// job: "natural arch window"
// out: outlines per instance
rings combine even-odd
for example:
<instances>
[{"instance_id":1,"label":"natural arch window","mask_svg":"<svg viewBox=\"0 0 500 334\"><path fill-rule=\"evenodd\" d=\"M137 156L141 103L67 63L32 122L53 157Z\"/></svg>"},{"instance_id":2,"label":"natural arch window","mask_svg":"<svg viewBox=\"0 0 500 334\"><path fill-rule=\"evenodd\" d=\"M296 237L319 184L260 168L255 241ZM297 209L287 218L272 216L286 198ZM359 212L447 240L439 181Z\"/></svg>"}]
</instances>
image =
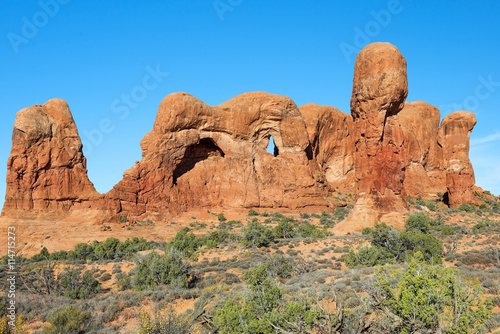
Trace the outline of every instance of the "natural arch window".
<instances>
[{"instance_id":1,"label":"natural arch window","mask_svg":"<svg viewBox=\"0 0 500 334\"><path fill-rule=\"evenodd\" d=\"M266 151L273 154L276 158L279 154L279 150L277 146L275 144L273 136L270 136L269 143L267 148Z\"/></svg>"},{"instance_id":2,"label":"natural arch window","mask_svg":"<svg viewBox=\"0 0 500 334\"><path fill-rule=\"evenodd\" d=\"M199 144L190 145L186 150L184 156L173 172L173 184L177 184L177 179L194 168L197 163L212 157L224 157L225 155L223 151L214 143L212 139L208 138L205 138L200 140Z\"/></svg>"}]
</instances>

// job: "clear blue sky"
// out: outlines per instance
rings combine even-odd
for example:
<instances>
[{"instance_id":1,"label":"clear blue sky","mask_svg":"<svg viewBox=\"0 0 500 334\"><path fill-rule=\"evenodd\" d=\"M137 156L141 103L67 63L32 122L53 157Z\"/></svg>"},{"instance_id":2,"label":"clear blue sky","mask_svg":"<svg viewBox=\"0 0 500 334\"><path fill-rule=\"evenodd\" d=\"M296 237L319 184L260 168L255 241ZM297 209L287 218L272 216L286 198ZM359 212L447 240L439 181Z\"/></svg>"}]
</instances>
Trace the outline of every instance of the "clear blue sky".
<instances>
[{"instance_id":1,"label":"clear blue sky","mask_svg":"<svg viewBox=\"0 0 500 334\"><path fill-rule=\"evenodd\" d=\"M16 112L24 107L43 103L54 97L65 99L69 104L85 146L90 179L99 191L106 192L122 178L123 172L141 158L140 139L152 128L158 106L163 97L173 92L185 91L214 106L241 93L258 90L289 96L299 105L312 102L334 106L349 113L355 52L370 42L383 41L395 44L408 60L409 101L423 100L441 108L442 116L460 108L476 112L478 123L472 134L471 157L478 185L500 195L500 37L500 6L499 2L396 0L386 1L284 1L243 0L99 1L54 0L29 1L10 0L0 2L0 77L2 104L0 131L0 207L4 202L6 166L11 146L11 134ZM113 131L95 133L103 120ZM146 75L160 71L156 82ZM133 96L127 103L125 95Z\"/></svg>"}]
</instances>

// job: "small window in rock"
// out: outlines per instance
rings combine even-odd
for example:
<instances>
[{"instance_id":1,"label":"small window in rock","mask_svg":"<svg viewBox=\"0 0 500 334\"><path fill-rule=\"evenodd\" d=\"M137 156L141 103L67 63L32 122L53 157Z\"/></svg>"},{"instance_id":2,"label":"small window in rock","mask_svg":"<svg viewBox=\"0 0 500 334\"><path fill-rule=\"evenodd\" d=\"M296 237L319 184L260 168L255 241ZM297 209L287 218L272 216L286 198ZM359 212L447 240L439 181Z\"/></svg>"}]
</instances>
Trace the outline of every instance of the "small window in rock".
<instances>
[{"instance_id":1,"label":"small window in rock","mask_svg":"<svg viewBox=\"0 0 500 334\"><path fill-rule=\"evenodd\" d=\"M271 136L269 140L269 143L267 149L266 148L267 152L268 152L272 154L276 157L279 155L279 150L277 146L275 145L274 138Z\"/></svg>"}]
</instances>

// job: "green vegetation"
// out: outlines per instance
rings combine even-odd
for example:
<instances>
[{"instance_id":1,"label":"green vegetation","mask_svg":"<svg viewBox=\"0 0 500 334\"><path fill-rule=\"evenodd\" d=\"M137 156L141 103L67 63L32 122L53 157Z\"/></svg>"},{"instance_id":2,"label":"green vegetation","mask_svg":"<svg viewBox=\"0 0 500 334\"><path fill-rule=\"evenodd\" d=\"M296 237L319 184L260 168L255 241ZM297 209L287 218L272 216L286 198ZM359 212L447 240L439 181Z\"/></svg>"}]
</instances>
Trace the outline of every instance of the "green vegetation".
<instances>
[{"instance_id":1,"label":"green vegetation","mask_svg":"<svg viewBox=\"0 0 500 334\"><path fill-rule=\"evenodd\" d=\"M222 308L217 310L213 321L221 334L240 333L297 333L310 332L319 319L320 309L312 306L308 300L300 301L289 301L284 298L283 288L278 287L269 271L269 264L266 263L245 272L243 276L249 291L248 295L228 299Z\"/></svg>"},{"instance_id":2,"label":"green vegetation","mask_svg":"<svg viewBox=\"0 0 500 334\"><path fill-rule=\"evenodd\" d=\"M492 305L500 306L500 256L497 245L500 227L493 211L497 204L497 198L484 197L486 201L471 212L444 209L442 203L436 202L436 212L414 214L407 219L402 231L383 223L346 236L333 236L329 229L339 222L351 208L342 206L328 212L301 214L299 218L273 212L248 211L247 222L218 220L220 213L212 213L212 224L189 220L190 228L182 228L169 243L156 243L137 238L120 241L113 237L102 242L80 243L71 251L50 252L45 248L29 259L16 258L19 269L16 297L19 315L34 333L86 333L107 334L123 331L123 319L130 319L137 327L124 330L135 333L422 333L479 333L494 332L500 325L500 313L492 313ZM0 293L0 329L5 318L6 297ZM172 307L176 305L190 305L185 312L178 315ZM3 270L0 274L0 288L5 291L5 275ZM443 256L448 265L460 267L460 271L441 265ZM418 197L414 205L425 206ZM99 282L106 282L107 290L103 290ZM483 297L483 290L491 297L491 301ZM343 269L343 261L351 269ZM194 305L187 300L197 299ZM8 264L8 256L2 262Z\"/></svg>"},{"instance_id":3,"label":"green vegetation","mask_svg":"<svg viewBox=\"0 0 500 334\"><path fill-rule=\"evenodd\" d=\"M101 287L99 283L93 276L91 270L87 271L82 275L78 269L70 269L68 268L60 274L59 277L62 294L66 297L74 299L81 299L90 298L101 291Z\"/></svg>"},{"instance_id":4,"label":"green vegetation","mask_svg":"<svg viewBox=\"0 0 500 334\"><path fill-rule=\"evenodd\" d=\"M57 310L49 319L50 326L44 328L42 334L57 334L61 333L70 334L82 334L89 333L92 326L92 318L90 313L82 310L80 308L69 305L66 308Z\"/></svg>"},{"instance_id":5,"label":"green vegetation","mask_svg":"<svg viewBox=\"0 0 500 334\"><path fill-rule=\"evenodd\" d=\"M115 238L109 238L102 242L95 241L91 244L81 243L76 245L74 249L67 252L65 251L58 251L50 254L44 246L40 252L29 259L30 262L53 261L87 261L110 260L129 258L134 254L140 251L158 248L161 246L155 242L148 242L142 238L133 237L122 242ZM16 263L26 262L28 259L21 259ZM2 262L7 263L7 258L5 257Z\"/></svg>"},{"instance_id":6,"label":"green vegetation","mask_svg":"<svg viewBox=\"0 0 500 334\"><path fill-rule=\"evenodd\" d=\"M154 251L145 256L137 256L135 260L136 265L131 274L131 283L134 288L140 290L162 285L170 285L171 287L184 289L188 287L188 280L191 275L190 272L190 266L184 259L183 254L174 248L167 249L166 255L161 255Z\"/></svg>"},{"instance_id":7,"label":"green vegetation","mask_svg":"<svg viewBox=\"0 0 500 334\"><path fill-rule=\"evenodd\" d=\"M140 315L140 319L141 321L139 329L138 334L192 334L193 323L184 317L177 315L173 309L170 307L167 311L162 313L158 312L152 317L143 311Z\"/></svg>"},{"instance_id":8,"label":"green vegetation","mask_svg":"<svg viewBox=\"0 0 500 334\"><path fill-rule=\"evenodd\" d=\"M344 260L347 266L351 268L358 266L370 266L381 265L389 263L399 263L404 262L411 258L415 252L421 252L425 260L430 263L437 264L442 264L443 246L437 237L429 233L431 229L431 219L423 214L411 215L407 220L405 225L406 231L399 231L383 223L375 225L375 229L364 229L363 234L372 234L371 247L359 247L356 253L352 248Z\"/></svg>"},{"instance_id":9,"label":"green vegetation","mask_svg":"<svg viewBox=\"0 0 500 334\"><path fill-rule=\"evenodd\" d=\"M186 257L190 257L195 251L203 245L203 242L197 237L186 227L180 230L172 240L168 243L167 248L168 250L175 249L180 252L184 254Z\"/></svg>"},{"instance_id":10,"label":"green vegetation","mask_svg":"<svg viewBox=\"0 0 500 334\"><path fill-rule=\"evenodd\" d=\"M461 211L468 212L466 213L471 213L475 211L476 209L473 205L463 203L465 204L462 204L457 208Z\"/></svg>"},{"instance_id":11,"label":"green vegetation","mask_svg":"<svg viewBox=\"0 0 500 334\"><path fill-rule=\"evenodd\" d=\"M472 333L479 329L483 323L491 317L492 304L490 300L481 299L482 291L480 286L470 286L458 279L456 270L427 265L421 252L417 252L410 262L407 270L400 279L395 288L391 287L387 270L383 268L378 269L375 285L381 297L382 304L401 319L396 329L402 333L415 333L424 330L435 332L441 330L445 333Z\"/></svg>"},{"instance_id":12,"label":"green vegetation","mask_svg":"<svg viewBox=\"0 0 500 334\"><path fill-rule=\"evenodd\" d=\"M274 241L275 235L272 229L266 227L254 219L253 221L248 223L248 224L242 231L240 239L242 244L246 247L266 247L270 245L270 243Z\"/></svg>"}]
</instances>

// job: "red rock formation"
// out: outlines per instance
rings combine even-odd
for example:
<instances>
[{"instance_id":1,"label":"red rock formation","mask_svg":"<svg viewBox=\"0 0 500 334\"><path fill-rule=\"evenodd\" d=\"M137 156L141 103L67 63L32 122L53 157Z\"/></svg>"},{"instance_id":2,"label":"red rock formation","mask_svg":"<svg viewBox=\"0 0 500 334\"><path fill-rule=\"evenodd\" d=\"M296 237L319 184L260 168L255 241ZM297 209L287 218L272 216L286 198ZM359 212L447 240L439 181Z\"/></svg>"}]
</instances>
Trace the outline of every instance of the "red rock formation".
<instances>
[{"instance_id":1,"label":"red rock formation","mask_svg":"<svg viewBox=\"0 0 500 334\"><path fill-rule=\"evenodd\" d=\"M171 94L161 102L153 129L141 140L142 160L125 172L123 179L106 195L98 195L87 176L86 164L78 132L66 102L56 99L19 111L14 126L12 151L8 162L7 195L1 217L18 216L27 211L64 211L78 209L92 209L114 214L138 215L166 212L178 212L201 207L220 207L243 208L257 207L294 209L309 206L328 206L326 199L333 189L353 190L357 196L356 207L344 224L348 230L358 226L368 226L382 219L387 222L401 220L407 209L407 195L434 198L438 192L446 193L451 206L473 201L474 174L468 156L470 133L476 121L472 112L457 112L446 116L439 128L440 113L438 109L424 102L405 103L407 92L406 61L396 47L385 42L367 45L356 58L350 116L333 107L308 104L299 108L287 97L260 92L242 94L218 106L210 106L186 93ZM265 151L272 135L277 148L274 155Z\"/></svg>"},{"instance_id":2,"label":"red rock formation","mask_svg":"<svg viewBox=\"0 0 500 334\"><path fill-rule=\"evenodd\" d=\"M333 107L329 106L322 106L312 103L304 105L299 108L302 115L306 123L310 144L311 142L311 153L321 169L322 175L331 186L344 192L354 190L354 143L352 117L348 114L344 113Z\"/></svg>"},{"instance_id":3,"label":"red rock formation","mask_svg":"<svg viewBox=\"0 0 500 334\"><path fill-rule=\"evenodd\" d=\"M43 106L37 105L23 109L17 113L13 131L11 156L8 161L7 184L6 200L2 212L2 216L15 209L26 210L41 210L52 209L67 210L73 207L88 208L91 200L95 199L98 194L87 177L86 160L82 152L82 146L78 132L67 103L59 98L47 101Z\"/></svg>"},{"instance_id":4,"label":"red rock formation","mask_svg":"<svg viewBox=\"0 0 500 334\"><path fill-rule=\"evenodd\" d=\"M398 115L398 121L404 133L404 139L406 145L403 144L404 168L404 179L403 183L404 193L415 198L420 195L425 199L433 199L437 198L437 193L446 193L446 177L444 171L444 165L442 148L438 142L438 133L440 118L440 113L438 108L421 101L406 103L404 108Z\"/></svg>"},{"instance_id":5,"label":"red rock formation","mask_svg":"<svg viewBox=\"0 0 500 334\"><path fill-rule=\"evenodd\" d=\"M190 207L282 207L295 208L313 205L325 205L326 190L321 179L314 179L313 174L318 174L319 169L316 164L310 164L306 152L310 146L304 121L297 107L288 97L256 92L238 96L216 107L210 106L186 93L178 93L167 96L161 103L153 129L142 141L143 157L141 162L125 172L124 179L107 195L121 201L123 210L138 213L148 211L173 210L186 210ZM272 135L279 152L276 157L265 151Z\"/></svg>"},{"instance_id":6,"label":"red rock formation","mask_svg":"<svg viewBox=\"0 0 500 334\"><path fill-rule=\"evenodd\" d=\"M401 172L404 166L401 154L402 131L397 124L397 115L403 107L405 99L408 93L407 86L406 61L397 48L389 43L374 43L365 47L357 56L355 65L352 96L351 101L351 112L353 119L355 143L355 170L358 192L357 212L353 214L353 219L359 219L376 221L383 214L403 211L407 207L402 195L402 188L404 176Z\"/></svg>"},{"instance_id":7,"label":"red rock formation","mask_svg":"<svg viewBox=\"0 0 500 334\"><path fill-rule=\"evenodd\" d=\"M469 149L469 140L471 132L477 121L473 113L466 111L456 111L446 116L443 120L439 129L439 142L443 148L444 165L446 176L447 193L450 206L458 206L463 203L470 203L475 202L473 195L473 189L475 182L474 172L470 161L468 157Z\"/></svg>"}]
</instances>

